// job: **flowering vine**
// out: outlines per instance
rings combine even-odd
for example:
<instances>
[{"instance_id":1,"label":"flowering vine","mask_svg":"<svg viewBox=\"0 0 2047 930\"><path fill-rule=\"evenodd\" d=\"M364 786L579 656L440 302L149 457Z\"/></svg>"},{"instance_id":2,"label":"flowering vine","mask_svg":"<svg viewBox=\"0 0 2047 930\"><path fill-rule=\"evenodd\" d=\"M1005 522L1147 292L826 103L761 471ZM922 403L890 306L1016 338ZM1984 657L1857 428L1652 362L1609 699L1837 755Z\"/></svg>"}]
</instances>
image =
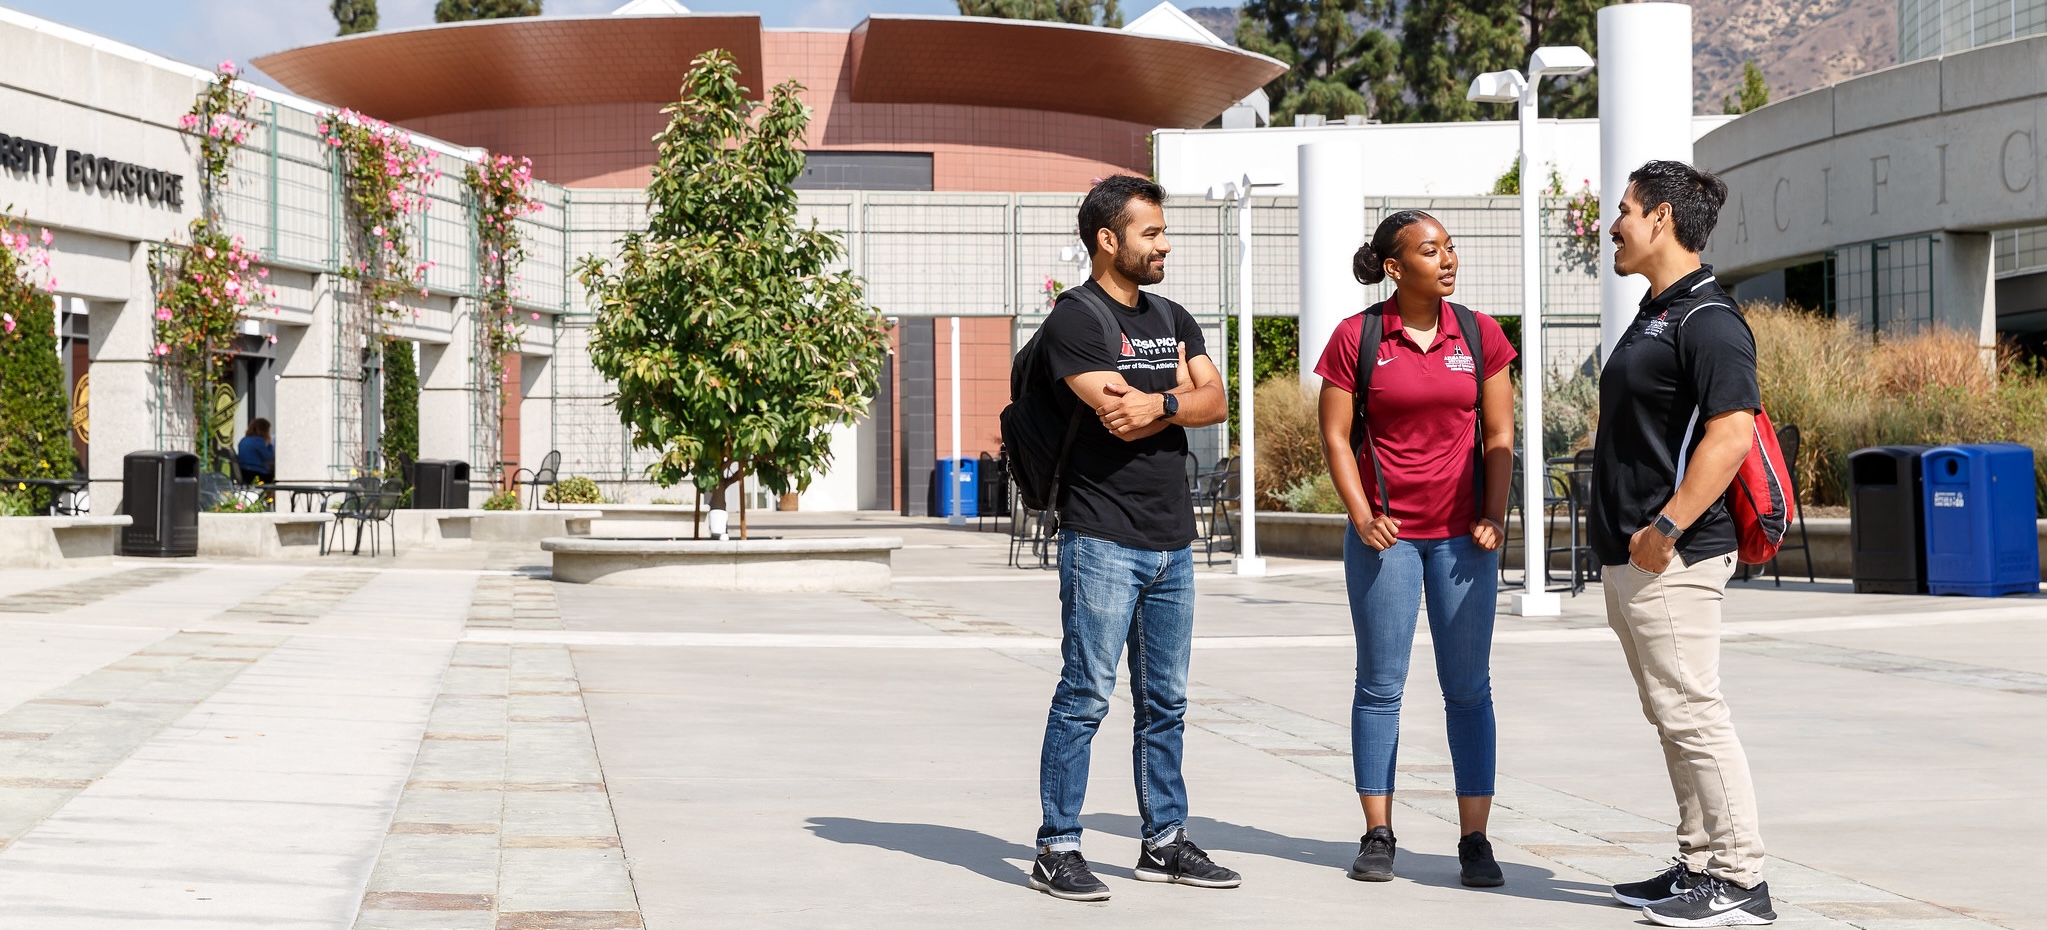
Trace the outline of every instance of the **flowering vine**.
<instances>
[{"instance_id":1,"label":"flowering vine","mask_svg":"<svg viewBox=\"0 0 2047 930\"><path fill-rule=\"evenodd\" d=\"M1601 247L1600 234L1600 200L1587 179L1582 182L1580 190L1565 201L1563 221L1567 231L1564 243L1563 257L1566 267L1597 274Z\"/></svg>"},{"instance_id":2,"label":"flowering vine","mask_svg":"<svg viewBox=\"0 0 2047 930\"><path fill-rule=\"evenodd\" d=\"M367 302L382 317L395 318L407 311L399 299L415 292L425 298L425 278L433 263L414 261L414 247L407 228L411 219L427 209L426 187L441 177L429 152L410 143L406 132L352 110L345 109L322 116L318 124L322 137L334 151L345 194L345 209L351 221L351 260L342 268L343 274L357 281Z\"/></svg>"},{"instance_id":3,"label":"flowering vine","mask_svg":"<svg viewBox=\"0 0 2047 930\"><path fill-rule=\"evenodd\" d=\"M532 171L530 159L494 154L465 169L465 181L473 200L480 292L474 320L474 362L480 391L477 407L479 438L494 454L501 444L507 355L517 352L526 326L513 302L519 294L515 286L518 268L528 253L516 222L520 217L540 212L543 205L532 197Z\"/></svg>"},{"instance_id":4,"label":"flowering vine","mask_svg":"<svg viewBox=\"0 0 2047 930\"><path fill-rule=\"evenodd\" d=\"M252 124L248 117L249 96L233 87L239 71L230 60L218 65L212 82L197 97L192 108L180 119L180 127L198 140L201 212L188 226L189 245L156 244L151 255L156 295L154 356L175 375L191 404L195 430L210 419L210 400L227 360L236 353L240 320L267 307L276 296L258 254L248 249L240 237L225 232L223 201L235 156L246 143ZM200 441L200 454L210 460L217 451Z\"/></svg>"},{"instance_id":5,"label":"flowering vine","mask_svg":"<svg viewBox=\"0 0 2047 930\"><path fill-rule=\"evenodd\" d=\"M34 236L0 212L0 475L25 478L62 477L71 474L73 463L67 395L58 356L57 325L49 248L54 238L46 228ZM0 514L27 514L29 500L17 494L24 487L0 487Z\"/></svg>"}]
</instances>

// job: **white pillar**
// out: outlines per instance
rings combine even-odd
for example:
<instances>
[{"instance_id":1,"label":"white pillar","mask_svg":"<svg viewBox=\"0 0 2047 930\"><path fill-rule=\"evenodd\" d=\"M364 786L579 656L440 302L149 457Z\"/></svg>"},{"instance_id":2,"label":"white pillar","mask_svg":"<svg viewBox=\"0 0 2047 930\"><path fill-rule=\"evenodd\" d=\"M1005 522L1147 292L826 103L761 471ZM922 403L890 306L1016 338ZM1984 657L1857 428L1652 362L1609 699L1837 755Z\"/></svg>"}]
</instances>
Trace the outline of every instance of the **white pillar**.
<instances>
[{"instance_id":1,"label":"white pillar","mask_svg":"<svg viewBox=\"0 0 2047 930\"><path fill-rule=\"evenodd\" d=\"M466 298L456 300L452 317L454 322L446 344L421 342L419 364L419 458L469 461L471 499L476 502L490 494L499 475L494 472L496 455L489 455L490 461L471 461L475 456L472 437L474 419L473 406L479 399L477 391L502 388L498 385L476 386L473 359L473 315L478 304Z\"/></svg>"},{"instance_id":2,"label":"white pillar","mask_svg":"<svg viewBox=\"0 0 2047 930\"><path fill-rule=\"evenodd\" d=\"M122 500L123 459L127 453L162 448L182 448L190 443L159 443L156 425L165 412L160 410L156 368L151 350L155 342L153 313L154 303L146 243L130 245L125 288L108 288L126 295L124 300L93 301L90 311L89 428L90 440L88 474L92 512L96 515L117 514ZM176 405L176 398L164 397L164 401Z\"/></svg>"},{"instance_id":3,"label":"white pillar","mask_svg":"<svg viewBox=\"0 0 2047 930\"><path fill-rule=\"evenodd\" d=\"M1237 212L1239 253L1237 319L1239 407L1240 427L1240 511L1242 525L1238 552L1233 564L1236 575L1263 576L1267 569L1256 545L1256 514L1254 384L1253 343L1254 297L1252 250L1251 196L1253 188L1250 176L1242 178Z\"/></svg>"},{"instance_id":4,"label":"white pillar","mask_svg":"<svg viewBox=\"0 0 2047 930\"><path fill-rule=\"evenodd\" d=\"M1320 388L1313 370L1336 327L1346 318L1362 310L1366 295L1352 273L1352 255L1366 241L1364 151L1361 142L1321 142L1302 145L1299 150L1299 184L1298 229L1300 281L1299 339L1299 378L1312 391Z\"/></svg>"},{"instance_id":5,"label":"white pillar","mask_svg":"<svg viewBox=\"0 0 2047 930\"><path fill-rule=\"evenodd\" d=\"M962 454L961 429L961 318L953 315L950 320L950 456L952 460L951 479L945 493L949 495L948 523L952 525L964 525L966 521L962 507L963 468L960 461Z\"/></svg>"},{"instance_id":6,"label":"white pillar","mask_svg":"<svg viewBox=\"0 0 2047 930\"><path fill-rule=\"evenodd\" d=\"M1520 616L1558 616L1561 612L1560 595L1546 591L1547 535L1537 526L1543 506L1546 464L1542 441L1544 378L1547 372L1542 341L1540 274L1541 251L1539 198L1541 187L1538 165L1545 163L1532 148L1537 112L1539 74L1528 82L1518 105L1522 325L1520 346L1523 376L1523 541L1523 590L1510 596L1509 613Z\"/></svg>"},{"instance_id":7,"label":"white pillar","mask_svg":"<svg viewBox=\"0 0 2047 930\"><path fill-rule=\"evenodd\" d=\"M335 276L323 274L311 276L312 318L306 326L284 325L278 326L276 404L278 414L273 425L276 448L276 476L280 482L326 482L340 476L331 467L338 463L335 453L338 424L336 412L337 387L333 367L338 306Z\"/></svg>"},{"instance_id":8,"label":"white pillar","mask_svg":"<svg viewBox=\"0 0 2047 930\"><path fill-rule=\"evenodd\" d=\"M1598 53L1601 177L1601 231L1610 230L1630 172L1653 159L1692 161L1693 70L1692 65L1692 11L1688 5L1673 3L1633 3L1602 8L1598 14ZM1635 315L1648 283L1638 275L1623 279L1612 272L1613 248L1611 240L1601 235L1601 361L1606 358Z\"/></svg>"}]
</instances>

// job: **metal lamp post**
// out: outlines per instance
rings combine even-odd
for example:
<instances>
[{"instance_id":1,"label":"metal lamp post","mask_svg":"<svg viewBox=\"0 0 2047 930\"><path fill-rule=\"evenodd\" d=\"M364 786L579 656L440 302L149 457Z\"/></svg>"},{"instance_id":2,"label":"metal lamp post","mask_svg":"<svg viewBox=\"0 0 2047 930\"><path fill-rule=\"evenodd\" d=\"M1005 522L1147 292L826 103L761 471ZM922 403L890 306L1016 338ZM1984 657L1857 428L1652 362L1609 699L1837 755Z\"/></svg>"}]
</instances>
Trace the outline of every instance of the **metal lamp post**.
<instances>
[{"instance_id":1,"label":"metal lamp post","mask_svg":"<svg viewBox=\"0 0 2047 930\"><path fill-rule=\"evenodd\" d=\"M1510 598L1509 612L1522 616L1560 616L1561 596L1546 590L1545 573L1538 569L1547 563L1546 543L1537 530L1536 514L1543 511L1543 477L1546 467L1542 447L1544 361L1540 312L1540 269L1541 245L1537 193L1539 186L1530 142L1537 115L1537 88L1545 76L1572 76L1591 71L1596 64L1588 53L1576 46L1538 48L1531 56L1527 76L1516 70L1482 73L1472 81L1466 98L1475 102L1518 103L1519 139L1519 184L1522 254L1522 289L1521 352L1523 379L1523 506L1522 510L1524 589Z\"/></svg>"},{"instance_id":2,"label":"metal lamp post","mask_svg":"<svg viewBox=\"0 0 2047 930\"><path fill-rule=\"evenodd\" d=\"M1257 554L1255 511L1254 379L1252 309L1253 300L1250 198L1256 188L1281 186L1276 183L1255 183L1245 174L1239 181L1212 186L1207 193L1210 201L1235 201L1237 206L1239 257L1238 279L1237 360L1240 430L1239 475L1239 506L1242 523L1237 555L1233 562L1235 573L1244 576L1263 576L1266 572L1265 560Z\"/></svg>"}]
</instances>

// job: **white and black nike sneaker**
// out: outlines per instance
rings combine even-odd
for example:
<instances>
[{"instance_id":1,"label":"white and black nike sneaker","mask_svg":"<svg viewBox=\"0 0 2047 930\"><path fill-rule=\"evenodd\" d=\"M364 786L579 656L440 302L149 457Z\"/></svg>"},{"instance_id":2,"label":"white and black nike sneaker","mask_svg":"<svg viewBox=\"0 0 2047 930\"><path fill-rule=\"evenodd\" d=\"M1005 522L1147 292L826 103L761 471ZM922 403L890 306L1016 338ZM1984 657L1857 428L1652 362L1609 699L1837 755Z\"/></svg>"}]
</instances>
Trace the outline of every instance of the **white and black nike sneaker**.
<instances>
[{"instance_id":1,"label":"white and black nike sneaker","mask_svg":"<svg viewBox=\"0 0 2047 930\"><path fill-rule=\"evenodd\" d=\"M1612 885L1612 896L1618 904L1635 908L1644 907L1675 899L1688 891L1706 877L1701 873L1690 870L1683 860L1673 857L1673 865L1657 876L1642 881Z\"/></svg>"},{"instance_id":2,"label":"white and black nike sneaker","mask_svg":"<svg viewBox=\"0 0 2047 930\"><path fill-rule=\"evenodd\" d=\"M1030 887L1058 898L1077 901L1101 901L1109 899L1111 894L1107 886L1094 875L1082 855L1076 850L1042 852L1037 858L1029 882Z\"/></svg>"},{"instance_id":3,"label":"white and black nike sneaker","mask_svg":"<svg viewBox=\"0 0 2047 930\"><path fill-rule=\"evenodd\" d=\"M1241 874L1216 864L1181 830L1173 842L1157 847L1143 842L1139 861L1133 870L1136 878L1143 881L1178 883L1207 888L1235 888L1241 884Z\"/></svg>"},{"instance_id":4,"label":"white and black nike sneaker","mask_svg":"<svg viewBox=\"0 0 2047 930\"><path fill-rule=\"evenodd\" d=\"M1769 896L1766 882L1760 882L1752 888L1747 889L1708 875L1679 898L1643 907L1642 912L1645 918L1661 926L1682 928L1757 925L1768 925L1777 920Z\"/></svg>"}]
</instances>

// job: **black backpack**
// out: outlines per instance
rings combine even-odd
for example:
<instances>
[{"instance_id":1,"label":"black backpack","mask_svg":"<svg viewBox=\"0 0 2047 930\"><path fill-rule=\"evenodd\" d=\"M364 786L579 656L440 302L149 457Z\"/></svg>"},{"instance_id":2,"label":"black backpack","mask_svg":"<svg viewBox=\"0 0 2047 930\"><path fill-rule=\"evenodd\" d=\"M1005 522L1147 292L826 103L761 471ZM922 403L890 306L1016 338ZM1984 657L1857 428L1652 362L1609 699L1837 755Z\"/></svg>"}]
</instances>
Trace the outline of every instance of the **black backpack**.
<instances>
[{"instance_id":1,"label":"black backpack","mask_svg":"<svg viewBox=\"0 0 2047 930\"><path fill-rule=\"evenodd\" d=\"M1354 414L1350 438L1354 456L1370 448L1367 442L1367 394L1377 362L1377 345L1384 337L1384 302L1378 302L1365 311L1360 330L1357 362L1354 378ZM1473 409L1478 416L1475 432L1474 464L1480 516L1484 517L1484 434L1482 405L1485 375L1482 339L1475 313L1461 304L1449 303L1450 308L1458 324L1462 340L1469 348L1478 387ZM1373 448L1371 455L1377 485L1379 512L1386 515L1389 504L1384 470Z\"/></svg>"},{"instance_id":2,"label":"black backpack","mask_svg":"<svg viewBox=\"0 0 2047 930\"><path fill-rule=\"evenodd\" d=\"M1010 403L1000 412L1000 428L1011 479L1027 509L1041 511L1056 510L1064 468L1083 417L1093 412L1086 403L1078 401L1062 432L1056 423L1055 409L1047 395L1053 381L1040 342L1045 338L1042 326L1016 355L1011 368ZM1061 293L1061 300L1071 295L1098 319L1110 344L1112 357L1121 353L1122 329L1106 302L1084 286L1071 288Z\"/></svg>"}]
</instances>

